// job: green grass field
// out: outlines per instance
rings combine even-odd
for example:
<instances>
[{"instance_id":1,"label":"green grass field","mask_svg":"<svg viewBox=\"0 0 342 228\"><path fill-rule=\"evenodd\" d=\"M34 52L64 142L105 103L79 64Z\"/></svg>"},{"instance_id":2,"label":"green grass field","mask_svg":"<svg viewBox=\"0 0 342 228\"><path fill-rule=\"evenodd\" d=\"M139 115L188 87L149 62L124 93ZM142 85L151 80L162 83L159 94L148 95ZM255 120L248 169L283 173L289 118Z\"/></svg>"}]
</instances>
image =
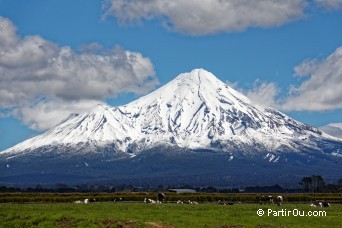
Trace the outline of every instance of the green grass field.
<instances>
[{"instance_id":1,"label":"green grass field","mask_svg":"<svg viewBox=\"0 0 342 228\"><path fill-rule=\"evenodd\" d=\"M12 203L0 204L0 227L342 227L342 204L335 204L328 208L313 208L306 204L286 204L280 207L276 205L241 204L229 205L205 204L194 205L165 204L121 203L115 203L104 202L100 203L83 204L65 203L28 203L22 204ZM326 216L320 217L296 216L290 215L285 217L277 216L267 216L267 209L278 211L282 209L292 212L293 209L297 209L301 214L303 210L305 215L310 211L326 211ZM257 215L257 210L261 208L265 210L265 215L261 217Z\"/></svg>"}]
</instances>

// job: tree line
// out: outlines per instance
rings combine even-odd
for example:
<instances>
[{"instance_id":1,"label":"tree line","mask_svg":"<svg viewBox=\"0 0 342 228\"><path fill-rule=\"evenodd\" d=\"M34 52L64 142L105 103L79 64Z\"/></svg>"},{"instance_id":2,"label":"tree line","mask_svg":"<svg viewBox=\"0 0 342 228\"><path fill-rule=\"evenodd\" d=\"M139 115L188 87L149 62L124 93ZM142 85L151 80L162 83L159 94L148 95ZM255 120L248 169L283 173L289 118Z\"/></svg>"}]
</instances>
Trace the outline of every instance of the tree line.
<instances>
[{"instance_id":1,"label":"tree line","mask_svg":"<svg viewBox=\"0 0 342 228\"><path fill-rule=\"evenodd\" d=\"M300 192L309 193L342 193L342 177L336 183L332 184L333 183L328 184L324 181L323 177L318 175L313 175L311 176L306 176L301 179L297 188L284 188L277 184L270 186L248 186L243 189L235 188L218 188L210 186L202 187L194 187L190 185L178 186L166 186L162 185L158 186L142 186L138 187L131 185L117 185L113 184L105 185L91 185L85 184L83 185L69 186L65 184L57 184L50 187L38 185L25 188L13 186L0 186L0 192L54 192L58 193L87 192L105 192L109 193L118 192L166 192L170 189L175 189L179 188L192 189L197 192L210 193L264 193L302 193Z\"/></svg>"},{"instance_id":2,"label":"tree line","mask_svg":"<svg viewBox=\"0 0 342 228\"><path fill-rule=\"evenodd\" d=\"M326 193L324 192L331 193L337 193L342 192L342 178L339 179L336 184L326 184L322 176L318 175L313 175L311 176L307 176L303 177L299 183L300 186L302 187L303 191L309 193L309 192L314 193Z\"/></svg>"}]
</instances>

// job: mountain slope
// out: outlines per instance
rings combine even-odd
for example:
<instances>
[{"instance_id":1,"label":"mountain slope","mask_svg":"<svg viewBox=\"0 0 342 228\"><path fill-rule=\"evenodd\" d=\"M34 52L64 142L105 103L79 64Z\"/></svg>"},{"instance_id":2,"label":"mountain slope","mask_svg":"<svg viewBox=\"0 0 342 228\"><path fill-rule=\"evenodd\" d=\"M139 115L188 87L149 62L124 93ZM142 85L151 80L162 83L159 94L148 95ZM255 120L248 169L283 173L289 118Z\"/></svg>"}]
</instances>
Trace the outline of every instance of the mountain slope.
<instances>
[{"instance_id":1,"label":"mountain slope","mask_svg":"<svg viewBox=\"0 0 342 228\"><path fill-rule=\"evenodd\" d=\"M258 163L257 160L276 163L286 163L290 160L302 162L323 160L332 162L342 156L342 141L326 134L315 128L299 122L276 110L255 105L246 97L228 86L210 73L202 69L196 69L191 72L182 74L159 89L124 106L114 107L99 105L92 111L88 113L71 115L55 127L41 135L25 141L0 153L0 160L5 168L11 162L18 162L23 159L28 162L33 159L40 159L44 162L53 160L54 164L67 163L72 159L76 161L87 160L87 162L77 162L72 164L78 167L81 164L96 163L105 174L107 169L115 173L113 165L108 166L102 162L109 161L121 161L114 166L127 170L131 169L129 163L145 159L155 153L182 159L197 159L199 155L191 152L196 151L210 152L206 158L214 158L212 153L221 154L229 161L249 158L251 162ZM204 160L195 160L199 167L209 161ZM213 169L207 171L216 173L221 171ZM180 169L178 173L187 172Z\"/></svg>"}]
</instances>

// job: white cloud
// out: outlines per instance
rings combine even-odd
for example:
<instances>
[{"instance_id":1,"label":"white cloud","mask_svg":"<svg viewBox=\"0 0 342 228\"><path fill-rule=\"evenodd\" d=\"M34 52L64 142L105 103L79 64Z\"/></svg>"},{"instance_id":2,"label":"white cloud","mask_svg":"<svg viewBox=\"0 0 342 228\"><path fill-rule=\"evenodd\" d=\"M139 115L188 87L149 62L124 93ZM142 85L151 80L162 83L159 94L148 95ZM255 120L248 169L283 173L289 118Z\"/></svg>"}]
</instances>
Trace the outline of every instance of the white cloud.
<instances>
[{"instance_id":1,"label":"white cloud","mask_svg":"<svg viewBox=\"0 0 342 228\"><path fill-rule=\"evenodd\" d=\"M282 105L282 109L286 110L299 111L307 110L310 111L320 111L340 109L342 108L342 46L328 57L322 61L314 60L310 61L306 60L300 65L295 68L296 74L302 75L308 75L308 78L297 88L293 88L289 96Z\"/></svg>"},{"instance_id":2,"label":"white cloud","mask_svg":"<svg viewBox=\"0 0 342 228\"><path fill-rule=\"evenodd\" d=\"M32 129L39 130L45 130L51 128L72 113L83 113L93 109L97 104L104 103L96 100L87 100L71 101L67 101L59 99L50 99L48 100L42 100L38 101L33 104L27 105L22 106L13 110L13 115L22 121L24 124Z\"/></svg>"},{"instance_id":3,"label":"white cloud","mask_svg":"<svg viewBox=\"0 0 342 228\"><path fill-rule=\"evenodd\" d=\"M0 47L4 47L8 46L10 47L18 42L18 38L16 34L16 29L12 22L9 20L0 16Z\"/></svg>"},{"instance_id":4,"label":"white cloud","mask_svg":"<svg viewBox=\"0 0 342 228\"><path fill-rule=\"evenodd\" d=\"M342 123L333 123L320 127L320 129L328 134L342 139Z\"/></svg>"},{"instance_id":5,"label":"white cloud","mask_svg":"<svg viewBox=\"0 0 342 228\"><path fill-rule=\"evenodd\" d=\"M100 102L109 97L113 97L123 92L130 92L138 94L143 94L155 88L158 83L151 61L140 53L128 51L118 47L111 50L98 51L98 46L94 44L88 46L85 52L75 52L66 46L61 47L56 44L46 40L39 36L29 36L21 38L15 33L16 29L12 22L0 16L0 109L15 108L18 115L24 122L37 129L44 129L52 119L58 114L51 111L47 112L47 107L60 107L59 115L63 118L68 109L73 110L84 110L85 102L90 100ZM37 100L44 99L45 103L31 105ZM30 120L31 113L34 120ZM96 49L96 54L91 50ZM49 113L53 115L43 115Z\"/></svg>"},{"instance_id":6,"label":"white cloud","mask_svg":"<svg viewBox=\"0 0 342 228\"><path fill-rule=\"evenodd\" d=\"M277 99L276 99L279 93L279 87L273 82L264 82L259 79L257 79L253 84L252 88L248 89L243 88L239 86L237 81L233 83L229 81L224 82L227 84L227 85L243 94L249 98L252 102L253 103L266 108L272 107L273 108L278 108L278 103Z\"/></svg>"},{"instance_id":7,"label":"white cloud","mask_svg":"<svg viewBox=\"0 0 342 228\"><path fill-rule=\"evenodd\" d=\"M82 52L87 53L87 52L91 53L95 53L99 52L104 51L104 47L100 44L96 42L95 42L88 44L84 44L80 45L80 47L78 48L80 52Z\"/></svg>"},{"instance_id":8,"label":"white cloud","mask_svg":"<svg viewBox=\"0 0 342 228\"><path fill-rule=\"evenodd\" d=\"M337 10L341 10L342 8L342 0L315 0L315 3L320 7L326 10L333 10L331 11Z\"/></svg>"},{"instance_id":9,"label":"white cloud","mask_svg":"<svg viewBox=\"0 0 342 228\"><path fill-rule=\"evenodd\" d=\"M278 94L279 90L276 84L274 83L261 82L260 80L256 80L256 81L253 85L253 86L252 90L246 92L246 96L250 99L255 103L265 107L271 107L276 108L277 106L276 97Z\"/></svg>"},{"instance_id":10,"label":"white cloud","mask_svg":"<svg viewBox=\"0 0 342 228\"><path fill-rule=\"evenodd\" d=\"M295 74L296 76L301 77L307 76L311 74L311 72L313 72L318 68L319 64L318 65L318 60L314 59L308 59L304 61L302 61L304 62L294 68Z\"/></svg>"},{"instance_id":11,"label":"white cloud","mask_svg":"<svg viewBox=\"0 0 342 228\"><path fill-rule=\"evenodd\" d=\"M161 20L168 28L188 34L197 35L213 34L221 32L240 31L250 27L269 27L278 26L297 19L304 16L304 11L308 5L306 0L207 0L176 0L172 1L158 0L148 0L144 1L138 0L104 0L105 17L112 15L121 23L134 23L143 21L156 19Z\"/></svg>"},{"instance_id":12,"label":"white cloud","mask_svg":"<svg viewBox=\"0 0 342 228\"><path fill-rule=\"evenodd\" d=\"M226 84L230 87L241 92L242 92L241 88L239 88L239 82L231 82L227 80L226 82L225 80L225 84Z\"/></svg>"}]
</instances>

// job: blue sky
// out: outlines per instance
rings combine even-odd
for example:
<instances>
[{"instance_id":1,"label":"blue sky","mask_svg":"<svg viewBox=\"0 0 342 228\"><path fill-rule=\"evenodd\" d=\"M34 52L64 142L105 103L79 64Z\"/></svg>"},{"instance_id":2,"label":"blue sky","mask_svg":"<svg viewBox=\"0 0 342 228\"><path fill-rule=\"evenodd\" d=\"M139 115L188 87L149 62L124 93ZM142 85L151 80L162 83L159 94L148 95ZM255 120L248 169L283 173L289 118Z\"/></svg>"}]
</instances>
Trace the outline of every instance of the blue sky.
<instances>
[{"instance_id":1,"label":"blue sky","mask_svg":"<svg viewBox=\"0 0 342 228\"><path fill-rule=\"evenodd\" d=\"M58 0L0 0L0 84L0 150L5 149L17 143L49 128L72 112L88 111L96 103L104 102L114 105L124 104L166 83L181 73L190 71L195 68L203 68L211 72L222 80L233 84L235 88L254 98L255 102L278 108L297 120L316 126L321 126L330 123L342 122L342 49L337 49L342 47L342 0L318 0L268 1L270 5L264 4L265 0L255 1L241 1L227 0L228 6L217 0L195 1L174 1L173 5L160 0L126 2L122 0L93 1L75 0L70 1ZM68 71L63 68L67 64Z\"/></svg>"}]
</instances>

